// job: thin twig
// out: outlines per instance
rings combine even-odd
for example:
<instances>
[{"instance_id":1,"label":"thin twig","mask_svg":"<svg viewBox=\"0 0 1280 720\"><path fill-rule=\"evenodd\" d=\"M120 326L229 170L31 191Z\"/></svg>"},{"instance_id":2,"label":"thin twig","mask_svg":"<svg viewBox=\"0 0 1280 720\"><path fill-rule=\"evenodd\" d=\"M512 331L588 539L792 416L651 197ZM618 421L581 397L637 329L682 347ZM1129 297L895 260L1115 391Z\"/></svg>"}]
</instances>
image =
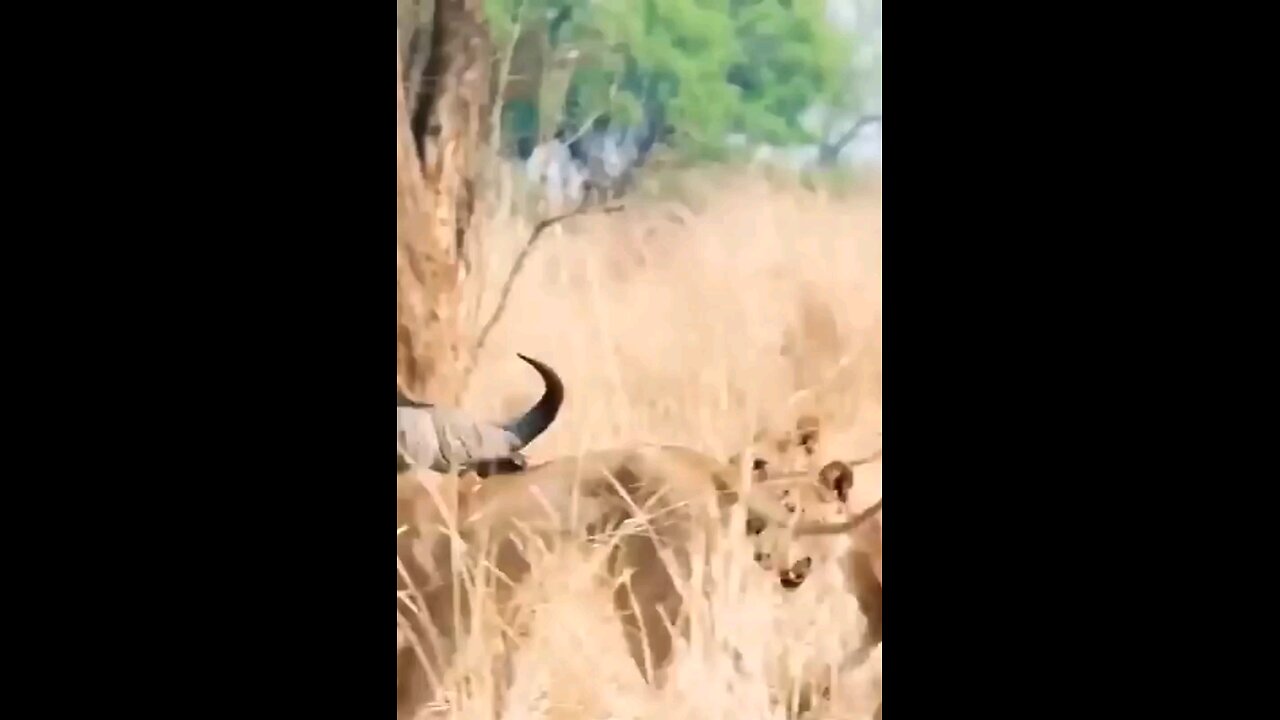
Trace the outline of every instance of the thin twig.
<instances>
[{"instance_id":1,"label":"thin twig","mask_svg":"<svg viewBox=\"0 0 1280 720\"><path fill-rule=\"evenodd\" d=\"M575 133L562 142L566 147L581 138L586 132L592 128L597 120L604 115L604 111L600 111L595 113L583 123Z\"/></svg>"},{"instance_id":2,"label":"thin twig","mask_svg":"<svg viewBox=\"0 0 1280 720\"><path fill-rule=\"evenodd\" d=\"M502 115L505 103L504 98L510 75L511 66L515 47L523 30L523 24L525 3L521 2L516 11L516 19L513 24L511 37L501 58L497 88L491 116L491 126L490 147L497 149L500 144Z\"/></svg>"},{"instance_id":3,"label":"thin twig","mask_svg":"<svg viewBox=\"0 0 1280 720\"><path fill-rule=\"evenodd\" d=\"M598 119L606 114L607 110L603 110L595 113L583 123L575 133L563 142L566 147L579 139L590 130ZM621 76L618 76L612 84L609 90L609 103L611 107L619 87Z\"/></svg>"},{"instance_id":4,"label":"thin twig","mask_svg":"<svg viewBox=\"0 0 1280 720\"><path fill-rule=\"evenodd\" d=\"M541 220L535 225L529 238L517 256L505 281L496 306L492 314L479 333L471 355L474 362L483 348L493 328L503 315L515 281L522 270L527 259L543 232L550 227L571 217L593 213L610 214L620 212L625 208L621 205L604 206L597 209L589 207L589 194L586 194L577 208L572 211Z\"/></svg>"},{"instance_id":5,"label":"thin twig","mask_svg":"<svg viewBox=\"0 0 1280 720\"><path fill-rule=\"evenodd\" d=\"M853 140L863 128L878 122L882 122L882 115L878 114L861 116L843 135L833 142L825 144L824 149L831 153L832 157L837 157L847 144Z\"/></svg>"}]
</instances>

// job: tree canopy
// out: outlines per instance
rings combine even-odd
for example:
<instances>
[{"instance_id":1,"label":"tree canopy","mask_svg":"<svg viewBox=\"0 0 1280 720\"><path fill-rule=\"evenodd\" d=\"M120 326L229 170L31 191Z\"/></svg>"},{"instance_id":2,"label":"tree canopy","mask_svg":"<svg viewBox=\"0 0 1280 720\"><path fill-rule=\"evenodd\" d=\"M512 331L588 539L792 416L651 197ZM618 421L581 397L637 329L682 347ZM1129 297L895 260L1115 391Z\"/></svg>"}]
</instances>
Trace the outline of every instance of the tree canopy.
<instances>
[{"instance_id":1,"label":"tree canopy","mask_svg":"<svg viewBox=\"0 0 1280 720\"><path fill-rule=\"evenodd\" d=\"M825 0L485 0L496 47L536 46L537 52L517 53L509 71L514 75L534 73L543 77L541 93L513 101L504 119L517 132L527 132L530 124L544 125L553 116L578 129L600 117L629 125L658 110L675 129L678 146L699 157L722 155L730 135L739 134L749 141L782 145L820 140L800 123L804 112L812 106L848 107L859 84L849 81L855 38L836 29L825 17ZM535 57L538 67L521 67L521 60Z\"/></svg>"}]
</instances>

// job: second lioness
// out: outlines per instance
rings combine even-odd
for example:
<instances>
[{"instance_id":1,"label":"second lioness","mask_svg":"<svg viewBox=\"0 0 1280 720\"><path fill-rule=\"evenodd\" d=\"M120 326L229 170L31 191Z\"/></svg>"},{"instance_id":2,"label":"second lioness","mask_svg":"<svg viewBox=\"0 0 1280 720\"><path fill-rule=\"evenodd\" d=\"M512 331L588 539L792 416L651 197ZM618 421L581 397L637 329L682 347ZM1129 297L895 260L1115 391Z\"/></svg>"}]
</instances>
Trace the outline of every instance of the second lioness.
<instances>
[{"instance_id":1,"label":"second lioness","mask_svg":"<svg viewBox=\"0 0 1280 720\"><path fill-rule=\"evenodd\" d=\"M721 521L728 520L730 506L740 499L753 523L792 524L791 530L806 534L829 529L825 525L795 524L791 513L766 491L739 492L741 476L738 468L694 450L676 446L646 445L554 460L516 473L493 477L479 482L446 478L433 500L426 491L416 492L402 508L402 523L410 527L401 542L413 547L419 585L436 587L423 592L442 601L432 620L449 635L453 617L450 554L446 528L453 527L469 547L489 547L491 564L514 586L530 571L518 547L527 532L546 538L584 539L615 528L626 519L643 519L645 528L619 534L611 559L614 572L630 574L630 591L620 585L614 598L633 658L649 680L670 658L671 640L663 618L680 618L681 595L659 552L670 552L688 573L688 539L701 532L713 540L723 535Z\"/></svg>"}]
</instances>

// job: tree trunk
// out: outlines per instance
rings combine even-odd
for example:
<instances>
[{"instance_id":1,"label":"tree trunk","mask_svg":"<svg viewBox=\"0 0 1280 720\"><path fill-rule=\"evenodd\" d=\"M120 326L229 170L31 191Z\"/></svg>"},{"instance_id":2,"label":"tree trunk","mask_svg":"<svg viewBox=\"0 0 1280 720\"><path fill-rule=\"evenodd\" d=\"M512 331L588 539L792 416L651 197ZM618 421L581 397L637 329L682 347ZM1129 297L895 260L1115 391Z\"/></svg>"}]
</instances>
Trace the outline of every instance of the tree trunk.
<instances>
[{"instance_id":1,"label":"tree trunk","mask_svg":"<svg viewBox=\"0 0 1280 720\"><path fill-rule=\"evenodd\" d=\"M429 56L414 99L407 98L398 42L397 139L397 308L398 312L397 367L399 385L408 396L428 402L455 404L461 389L462 371L469 352L460 318L461 284L465 277L475 206L474 180L480 168L482 146L488 136L491 49L481 0L437 0L433 9Z\"/></svg>"}]
</instances>

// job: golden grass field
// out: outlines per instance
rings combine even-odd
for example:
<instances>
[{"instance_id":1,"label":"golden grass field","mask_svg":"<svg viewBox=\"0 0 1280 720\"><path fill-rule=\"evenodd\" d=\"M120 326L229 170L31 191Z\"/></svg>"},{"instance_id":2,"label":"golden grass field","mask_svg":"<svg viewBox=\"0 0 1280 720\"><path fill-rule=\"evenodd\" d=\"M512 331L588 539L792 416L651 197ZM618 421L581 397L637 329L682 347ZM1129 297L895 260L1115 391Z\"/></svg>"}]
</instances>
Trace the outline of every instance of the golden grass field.
<instances>
[{"instance_id":1,"label":"golden grass field","mask_svg":"<svg viewBox=\"0 0 1280 720\"><path fill-rule=\"evenodd\" d=\"M820 415L824 434L819 460L859 457L881 447L881 216L878 183L835 194L742 172L700 176L685 203L630 200L622 213L574 217L546 231L515 284L508 308L478 360L462 404L479 417L501 418L528 407L542 391L536 376L514 353L530 354L554 366L566 384L566 401L552 427L527 449L531 461L638 442L680 443L724 458L746 446L761 427L786 426L801 412ZM646 686L628 654L607 590L598 580L598 551L565 546L535 559L536 580L520 590L520 629L473 622L445 673L439 702L419 708L418 717L755 719L788 717L788 688L802 673L827 672L836 690L810 717L869 719L880 697L880 657L837 677L832 669L866 622L836 578L817 573L795 592L782 591L774 577L754 571L742 538L731 538L709 561L707 576L685 589L692 630L689 644L680 643L663 688ZM486 317L531 223L513 215L488 216L483 226L484 262L477 275L479 317ZM853 494L868 504L880 496L879 465L860 470ZM497 654L508 674L503 681L491 670Z\"/></svg>"}]
</instances>

